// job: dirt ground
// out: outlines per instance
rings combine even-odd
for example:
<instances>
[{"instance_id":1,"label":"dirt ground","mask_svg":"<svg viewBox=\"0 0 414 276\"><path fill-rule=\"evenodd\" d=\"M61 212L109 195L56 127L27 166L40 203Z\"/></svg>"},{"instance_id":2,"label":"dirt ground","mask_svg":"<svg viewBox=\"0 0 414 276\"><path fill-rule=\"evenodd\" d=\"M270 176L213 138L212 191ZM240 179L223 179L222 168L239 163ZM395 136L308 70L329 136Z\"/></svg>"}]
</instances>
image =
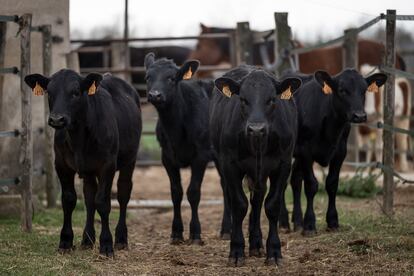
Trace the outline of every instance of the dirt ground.
<instances>
[{"instance_id":1,"label":"dirt ground","mask_svg":"<svg viewBox=\"0 0 414 276\"><path fill-rule=\"evenodd\" d=\"M357 231L358 224L372 219L372 225L367 221L368 227L378 228L393 227L390 223L380 224L377 219L382 214L377 203L381 198L359 200L338 198L339 219L370 213L374 214L350 222L346 220L337 233L326 232L324 218L327 204L326 198L320 196L315 204L319 233L314 237L303 237L298 233L281 233L283 264L278 267L265 266L263 258L247 257L244 267L232 268L227 266L227 259L229 251L229 241L223 241L218 238L222 212L222 206L204 206L199 209L204 246L188 245L172 245L168 244L171 226L172 209L137 209L129 210L128 220L130 246L129 251L117 251L115 260L96 260L94 267L103 274L124 275L265 275L283 274L296 275L333 274L354 275L382 273L391 275L400 274L410 274L414 272L414 260L406 257L406 250L414 250L414 188L398 189L395 195L397 216L403 219L409 215L412 219L409 223L411 228L408 234L391 241L386 239L395 239L387 236L373 236ZM152 167L148 169L137 169L134 178L133 199L170 199L169 184L164 169ZM202 188L202 199L221 199L221 191L215 169L207 169ZM184 237L188 239L188 227L191 213L190 208L183 206ZM268 222L262 213L262 230L265 239L267 236ZM189 178L189 170L184 170L181 177L186 188ZM246 216L244 230L246 241L246 252L248 251L247 226L248 217ZM390 244L394 244L400 254L391 254Z\"/></svg>"}]
</instances>

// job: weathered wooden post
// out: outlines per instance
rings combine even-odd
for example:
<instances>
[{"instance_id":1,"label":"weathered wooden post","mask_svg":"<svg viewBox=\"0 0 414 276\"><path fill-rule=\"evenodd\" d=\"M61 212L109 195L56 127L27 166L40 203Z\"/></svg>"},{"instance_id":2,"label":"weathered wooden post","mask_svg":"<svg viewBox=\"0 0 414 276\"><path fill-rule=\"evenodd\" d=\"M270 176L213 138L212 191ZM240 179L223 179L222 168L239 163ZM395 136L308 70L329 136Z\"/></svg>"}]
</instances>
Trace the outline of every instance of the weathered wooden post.
<instances>
[{"instance_id":1,"label":"weathered wooden post","mask_svg":"<svg viewBox=\"0 0 414 276\"><path fill-rule=\"evenodd\" d=\"M393 198L394 188L393 173L392 171L394 167L394 133L390 130L383 129L383 163L385 167L384 171L383 194L383 206L384 212L388 215L393 215ZM386 35L385 58L385 66L395 68L395 40L396 18L396 10L387 10L386 25ZM387 73L387 80L385 85L385 89L383 97L383 119L385 124L393 126L394 116L394 96L395 78L394 74Z\"/></svg>"},{"instance_id":2,"label":"weathered wooden post","mask_svg":"<svg viewBox=\"0 0 414 276\"><path fill-rule=\"evenodd\" d=\"M78 73L80 73L79 56L78 52L76 51L72 51L66 54L66 64L67 68L72 70Z\"/></svg>"},{"instance_id":3,"label":"weathered wooden post","mask_svg":"<svg viewBox=\"0 0 414 276\"><path fill-rule=\"evenodd\" d=\"M24 83L24 77L30 74L31 59L30 52L31 41L30 39L32 14L24 14L19 18L20 32L21 63L20 67L21 75L21 96L22 129L21 138L20 159L22 170L21 183L20 185L22 202L21 225L23 231L31 232L32 228L32 215L33 211L32 202L32 195L33 155L32 127L31 104L32 90Z\"/></svg>"},{"instance_id":4,"label":"weathered wooden post","mask_svg":"<svg viewBox=\"0 0 414 276\"><path fill-rule=\"evenodd\" d=\"M343 49L342 54L343 52L342 59L343 69L348 68L354 68L358 70L358 34L356 29L352 28L344 31L344 41L342 47ZM347 157L349 161L359 162L359 148L357 147L358 135L359 135L357 126L352 126L350 136L348 142L352 147L348 150Z\"/></svg>"},{"instance_id":5,"label":"weathered wooden post","mask_svg":"<svg viewBox=\"0 0 414 276\"><path fill-rule=\"evenodd\" d=\"M6 41L6 37L7 23L5 22L0 22L0 68L3 68L4 66L5 46ZM3 87L4 78L3 74L0 74L0 93L2 93ZM0 97L0 107L2 107L2 101L3 97L1 95ZM2 114L0 111L0 122Z\"/></svg>"},{"instance_id":6,"label":"weathered wooden post","mask_svg":"<svg viewBox=\"0 0 414 276\"><path fill-rule=\"evenodd\" d=\"M253 64L253 53L252 34L250 30L249 23L250 22L238 22L237 24L236 35L236 61L237 65L244 64Z\"/></svg>"},{"instance_id":7,"label":"weathered wooden post","mask_svg":"<svg viewBox=\"0 0 414 276\"><path fill-rule=\"evenodd\" d=\"M229 46L230 58L230 62L232 67L236 67L237 65L237 60L236 37L236 33L235 31L231 31L229 34Z\"/></svg>"},{"instance_id":8,"label":"weathered wooden post","mask_svg":"<svg viewBox=\"0 0 414 276\"><path fill-rule=\"evenodd\" d=\"M128 73L129 66L129 62L127 50L124 42L112 42L111 45L111 56L112 68L119 72L113 74L123 79L129 83L131 79L131 75L129 71Z\"/></svg>"},{"instance_id":9,"label":"weathered wooden post","mask_svg":"<svg viewBox=\"0 0 414 276\"><path fill-rule=\"evenodd\" d=\"M48 126L48 119L49 113L48 98L44 96L44 111L45 125L44 129L45 133L45 163L46 185L46 190L47 208L52 208L56 207L57 191L57 179L54 167L54 162L53 141L54 133L53 128ZM52 72L51 73L52 61L52 29L51 25L45 25L41 27L42 36L43 44L43 72L45 76L50 76Z\"/></svg>"},{"instance_id":10,"label":"weathered wooden post","mask_svg":"<svg viewBox=\"0 0 414 276\"><path fill-rule=\"evenodd\" d=\"M290 68L288 56L288 52L291 47L291 30L288 24L288 13L284 12L285 13L278 13L274 13L275 25L275 43L274 45L275 61L280 64L276 70L275 74L279 77L284 70ZM284 60L278 60L282 58Z\"/></svg>"},{"instance_id":11,"label":"weathered wooden post","mask_svg":"<svg viewBox=\"0 0 414 276\"><path fill-rule=\"evenodd\" d=\"M129 29L128 10L129 6L128 4L128 0L125 0L125 4L124 25L124 35L123 54L123 60L122 60L124 64L123 66L125 71L124 74L124 78L127 82L131 82L132 80L132 75L130 71L130 59L129 40L128 42L129 36Z\"/></svg>"}]
</instances>

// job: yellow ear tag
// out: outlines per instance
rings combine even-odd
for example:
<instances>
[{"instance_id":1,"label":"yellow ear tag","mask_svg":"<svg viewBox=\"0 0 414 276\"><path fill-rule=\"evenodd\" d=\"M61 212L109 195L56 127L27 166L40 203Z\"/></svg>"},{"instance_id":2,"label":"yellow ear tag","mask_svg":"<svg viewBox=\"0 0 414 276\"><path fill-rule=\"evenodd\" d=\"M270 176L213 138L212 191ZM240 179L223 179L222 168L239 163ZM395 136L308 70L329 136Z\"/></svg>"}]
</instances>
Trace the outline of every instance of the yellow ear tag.
<instances>
[{"instance_id":1,"label":"yellow ear tag","mask_svg":"<svg viewBox=\"0 0 414 276\"><path fill-rule=\"evenodd\" d=\"M332 90L330 86L325 82L324 83L323 90L324 94L332 94Z\"/></svg>"},{"instance_id":2,"label":"yellow ear tag","mask_svg":"<svg viewBox=\"0 0 414 276\"><path fill-rule=\"evenodd\" d=\"M375 93L378 93L379 92L379 88L375 81L372 83L371 83L367 89L367 91Z\"/></svg>"},{"instance_id":3,"label":"yellow ear tag","mask_svg":"<svg viewBox=\"0 0 414 276\"><path fill-rule=\"evenodd\" d=\"M281 94L280 98L284 100L289 100L292 96L291 88L290 86Z\"/></svg>"},{"instance_id":4,"label":"yellow ear tag","mask_svg":"<svg viewBox=\"0 0 414 276\"><path fill-rule=\"evenodd\" d=\"M95 80L89 88L88 91L88 95L94 95L96 93L96 89Z\"/></svg>"},{"instance_id":5,"label":"yellow ear tag","mask_svg":"<svg viewBox=\"0 0 414 276\"><path fill-rule=\"evenodd\" d=\"M232 94L232 93L228 85L224 85L222 88L222 93L226 96L230 98Z\"/></svg>"},{"instance_id":6,"label":"yellow ear tag","mask_svg":"<svg viewBox=\"0 0 414 276\"><path fill-rule=\"evenodd\" d=\"M36 84L34 88L33 89L34 95L39 96L45 95L44 94L44 90L38 83L37 81Z\"/></svg>"},{"instance_id":7,"label":"yellow ear tag","mask_svg":"<svg viewBox=\"0 0 414 276\"><path fill-rule=\"evenodd\" d=\"M192 75L191 67L190 67L187 72L183 75L183 79L186 80L191 79Z\"/></svg>"}]
</instances>

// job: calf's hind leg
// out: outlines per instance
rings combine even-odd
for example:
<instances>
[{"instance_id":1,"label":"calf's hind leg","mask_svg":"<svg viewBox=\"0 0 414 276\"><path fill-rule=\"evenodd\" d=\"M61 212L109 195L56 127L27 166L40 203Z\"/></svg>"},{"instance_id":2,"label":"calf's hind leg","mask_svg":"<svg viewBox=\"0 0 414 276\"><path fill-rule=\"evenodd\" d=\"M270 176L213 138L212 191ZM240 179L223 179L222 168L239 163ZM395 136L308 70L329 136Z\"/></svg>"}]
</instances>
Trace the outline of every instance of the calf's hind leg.
<instances>
[{"instance_id":1,"label":"calf's hind leg","mask_svg":"<svg viewBox=\"0 0 414 276\"><path fill-rule=\"evenodd\" d=\"M128 249L128 233L126 222L126 216L127 206L130 199L131 192L133 183L132 182L132 177L135 165L135 162L134 162L120 169L119 177L117 184L117 197L120 207L120 213L118 223L115 230L115 247L117 250Z\"/></svg>"}]
</instances>

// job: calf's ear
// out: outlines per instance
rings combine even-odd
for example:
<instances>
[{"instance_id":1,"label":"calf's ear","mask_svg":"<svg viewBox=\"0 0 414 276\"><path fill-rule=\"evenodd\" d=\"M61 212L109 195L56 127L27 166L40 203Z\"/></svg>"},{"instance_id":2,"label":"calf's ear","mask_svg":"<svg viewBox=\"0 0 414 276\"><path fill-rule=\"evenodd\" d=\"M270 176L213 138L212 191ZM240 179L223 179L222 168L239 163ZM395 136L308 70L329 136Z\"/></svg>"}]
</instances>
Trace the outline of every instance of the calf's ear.
<instances>
[{"instance_id":1,"label":"calf's ear","mask_svg":"<svg viewBox=\"0 0 414 276\"><path fill-rule=\"evenodd\" d=\"M155 54L152 52L149 53L145 56L144 63L145 68L148 69L155 61Z\"/></svg>"},{"instance_id":2,"label":"calf's ear","mask_svg":"<svg viewBox=\"0 0 414 276\"><path fill-rule=\"evenodd\" d=\"M201 63L197 60L190 60L188 61L187 61L182 65L177 73L177 79L178 81L182 80L186 80L191 79L197 70L200 64Z\"/></svg>"},{"instance_id":3,"label":"calf's ear","mask_svg":"<svg viewBox=\"0 0 414 276\"><path fill-rule=\"evenodd\" d=\"M367 91L376 93L379 92L379 87L380 87L386 82L387 78L387 77L385 74L381 73L377 73L370 76L365 79L367 83L368 87Z\"/></svg>"},{"instance_id":4,"label":"calf's ear","mask_svg":"<svg viewBox=\"0 0 414 276\"><path fill-rule=\"evenodd\" d=\"M95 73L90 73L84 78L81 84L81 92L88 91L88 95L94 95L96 92L96 90L100 83L102 79L103 78L101 74Z\"/></svg>"},{"instance_id":5,"label":"calf's ear","mask_svg":"<svg viewBox=\"0 0 414 276\"><path fill-rule=\"evenodd\" d=\"M218 90L225 96L230 98L233 94L239 94L240 86L241 85L234 80L230 78L224 77L222 77L215 80L215 85Z\"/></svg>"},{"instance_id":6,"label":"calf's ear","mask_svg":"<svg viewBox=\"0 0 414 276\"><path fill-rule=\"evenodd\" d=\"M47 86L50 80L50 79L40 74L30 74L32 75L27 75L24 79L25 83L30 87L32 88L33 93L37 96L45 95L44 94L47 89Z\"/></svg>"},{"instance_id":7,"label":"calf's ear","mask_svg":"<svg viewBox=\"0 0 414 276\"><path fill-rule=\"evenodd\" d=\"M276 81L277 85L276 86L276 91L277 95L280 95L280 98L285 100L289 100L292 96L295 91L300 87L302 83L300 79L298 78L287 78L283 80L280 83Z\"/></svg>"},{"instance_id":8,"label":"calf's ear","mask_svg":"<svg viewBox=\"0 0 414 276\"><path fill-rule=\"evenodd\" d=\"M322 88L323 93L329 95L327 94L332 94L332 93L335 88L335 83L334 81L328 73L324 71L317 71L314 73L314 77L315 79L319 84Z\"/></svg>"}]
</instances>

